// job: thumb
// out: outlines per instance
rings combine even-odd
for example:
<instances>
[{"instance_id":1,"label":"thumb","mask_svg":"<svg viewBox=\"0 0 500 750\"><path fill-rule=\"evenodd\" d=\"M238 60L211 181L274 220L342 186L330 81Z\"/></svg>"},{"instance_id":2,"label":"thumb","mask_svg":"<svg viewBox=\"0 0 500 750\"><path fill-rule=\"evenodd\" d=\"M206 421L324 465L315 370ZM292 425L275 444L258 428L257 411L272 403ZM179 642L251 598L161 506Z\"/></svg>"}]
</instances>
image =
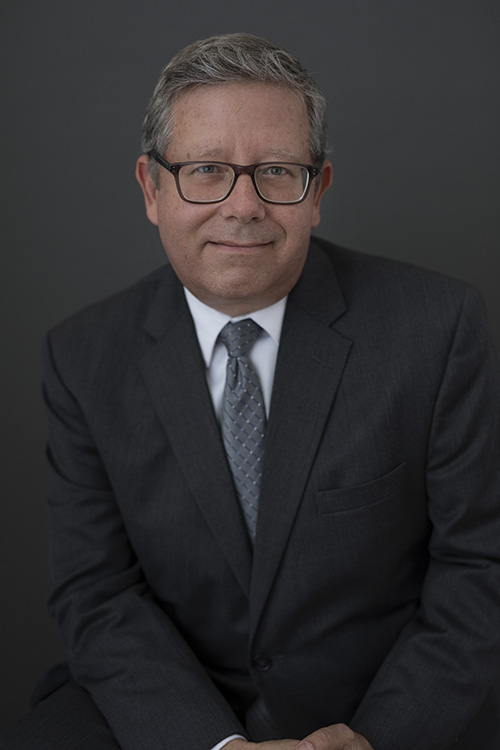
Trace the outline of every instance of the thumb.
<instances>
[{"instance_id":1,"label":"thumb","mask_svg":"<svg viewBox=\"0 0 500 750\"><path fill-rule=\"evenodd\" d=\"M341 750L355 740L356 735L349 727L344 724L337 724L326 727L320 728L302 740L296 748L296 750Z\"/></svg>"}]
</instances>

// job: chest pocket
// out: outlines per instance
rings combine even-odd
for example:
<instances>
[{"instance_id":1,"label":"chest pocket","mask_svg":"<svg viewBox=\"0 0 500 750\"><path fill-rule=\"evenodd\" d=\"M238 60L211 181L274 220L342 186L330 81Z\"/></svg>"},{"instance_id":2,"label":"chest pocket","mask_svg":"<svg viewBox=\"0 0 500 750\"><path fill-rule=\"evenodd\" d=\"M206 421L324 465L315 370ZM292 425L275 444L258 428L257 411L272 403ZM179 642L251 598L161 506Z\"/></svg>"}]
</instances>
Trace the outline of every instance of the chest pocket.
<instances>
[{"instance_id":1,"label":"chest pocket","mask_svg":"<svg viewBox=\"0 0 500 750\"><path fill-rule=\"evenodd\" d=\"M385 501L401 492L404 486L404 480L406 472L406 463L403 463L388 473L372 481L358 485L341 488L319 491L316 496L316 509L319 514L327 514L351 511L373 505Z\"/></svg>"}]
</instances>

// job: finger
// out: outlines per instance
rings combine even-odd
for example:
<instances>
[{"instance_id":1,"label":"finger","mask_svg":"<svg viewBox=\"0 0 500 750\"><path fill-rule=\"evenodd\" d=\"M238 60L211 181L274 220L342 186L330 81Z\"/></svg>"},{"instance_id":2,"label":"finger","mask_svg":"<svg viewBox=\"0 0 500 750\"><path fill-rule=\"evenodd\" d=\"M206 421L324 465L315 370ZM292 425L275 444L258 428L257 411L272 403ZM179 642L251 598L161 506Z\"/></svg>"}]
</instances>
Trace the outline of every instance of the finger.
<instances>
[{"instance_id":1,"label":"finger","mask_svg":"<svg viewBox=\"0 0 500 750\"><path fill-rule=\"evenodd\" d=\"M355 747L354 743L356 739L356 735L349 727L344 724L337 724L326 727L320 728L302 740L295 750L344 750L344 748Z\"/></svg>"}]
</instances>

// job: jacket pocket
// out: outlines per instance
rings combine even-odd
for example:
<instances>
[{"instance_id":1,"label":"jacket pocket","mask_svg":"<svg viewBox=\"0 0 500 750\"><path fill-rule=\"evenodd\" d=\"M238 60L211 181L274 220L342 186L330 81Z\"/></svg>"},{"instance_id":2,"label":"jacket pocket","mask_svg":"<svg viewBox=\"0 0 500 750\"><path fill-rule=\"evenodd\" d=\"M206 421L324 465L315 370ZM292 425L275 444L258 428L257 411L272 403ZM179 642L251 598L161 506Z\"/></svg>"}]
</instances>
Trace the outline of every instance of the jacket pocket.
<instances>
[{"instance_id":1,"label":"jacket pocket","mask_svg":"<svg viewBox=\"0 0 500 750\"><path fill-rule=\"evenodd\" d=\"M317 512L321 514L335 513L360 508L384 501L399 493L403 489L406 470L406 463L402 463L388 473L372 481L357 485L340 488L319 491L316 496L316 504Z\"/></svg>"}]
</instances>

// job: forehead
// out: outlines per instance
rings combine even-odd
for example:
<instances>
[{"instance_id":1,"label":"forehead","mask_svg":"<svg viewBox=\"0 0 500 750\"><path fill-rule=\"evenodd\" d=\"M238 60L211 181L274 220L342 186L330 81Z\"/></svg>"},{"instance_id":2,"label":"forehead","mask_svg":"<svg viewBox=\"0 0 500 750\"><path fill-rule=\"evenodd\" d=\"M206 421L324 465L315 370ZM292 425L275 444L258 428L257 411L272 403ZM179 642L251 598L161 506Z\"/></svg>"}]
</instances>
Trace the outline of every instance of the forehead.
<instances>
[{"instance_id":1,"label":"forehead","mask_svg":"<svg viewBox=\"0 0 500 750\"><path fill-rule=\"evenodd\" d=\"M170 157L177 160L203 157L229 159L231 154L246 152L246 159L263 160L267 154L271 157L302 159L309 158L308 139L309 132L307 111L303 97L299 93L284 87L271 84L237 82L228 84L204 85L190 89L180 95L173 106L173 127L168 151Z\"/></svg>"}]
</instances>

